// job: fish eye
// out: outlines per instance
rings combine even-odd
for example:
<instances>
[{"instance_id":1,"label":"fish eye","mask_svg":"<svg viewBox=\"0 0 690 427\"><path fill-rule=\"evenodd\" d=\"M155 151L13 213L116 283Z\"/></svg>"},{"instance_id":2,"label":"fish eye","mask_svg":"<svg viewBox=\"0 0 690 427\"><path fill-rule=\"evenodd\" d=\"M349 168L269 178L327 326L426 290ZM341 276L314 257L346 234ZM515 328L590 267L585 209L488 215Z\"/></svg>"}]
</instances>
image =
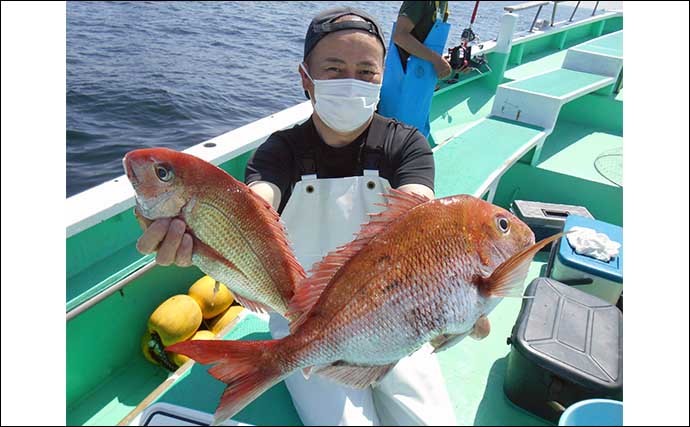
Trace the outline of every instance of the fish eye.
<instances>
[{"instance_id":1,"label":"fish eye","mask_svg":"<svg viewBox=\"0 0 690 427\"><path fill-rule=\"evenodd\" d=\"M167 182L171 180L173 176L173 171L164 165L156 165L155 168L156 174L159 179L164 182Z\"/></svg>"},{"instance_id":2,"label":"fish eye","mask_svg":"<svg viewBox=\"0 0 690 427\"><path fill-rule=\"evenodd\" d=\"M501 216L496 218L496 223L498 227L501 232L506 233L509 231L510 227L510 223L508 219L504 217Z\"/></svg>"}]
</instances>

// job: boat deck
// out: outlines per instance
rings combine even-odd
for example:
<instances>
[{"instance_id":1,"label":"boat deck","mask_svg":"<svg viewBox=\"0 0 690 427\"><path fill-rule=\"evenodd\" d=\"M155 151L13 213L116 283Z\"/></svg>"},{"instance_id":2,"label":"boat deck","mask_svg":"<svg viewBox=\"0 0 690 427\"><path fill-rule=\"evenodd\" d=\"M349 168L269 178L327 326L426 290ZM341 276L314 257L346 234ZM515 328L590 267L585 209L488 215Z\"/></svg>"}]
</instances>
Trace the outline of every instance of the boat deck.
<instances>
[{"instance_id":1,"label":"boat deck","mask_svg":"<svg viewBox=\"0 0 690 427\"><path fill-rule=\"evenodd\" d=\"M455 90L440 94L434 97L430 115L431 133L435 145L440 145L452 139L458 134L479 120L490 114L494 97L494 93L488 90L479 81L470 83L459 90Z\"/></svg>"},{"instance_id":2,"label":"boat deck","mask_svg":"<svg viewBox=\"0 0 690 427\"><path fill-rule=\"evenodd\" d=\"M548 52L543 52L524 59L522 64L514 65L510 65L504 74L504 78L508 80L520 80L528 78L532 76L557 69L561 67L567 52L566 50L552 50Z\"/></svg>"},{"instance_id":3,"label":"boat deck","mask_svg":"<svg viewBox=\"0 0 690 427\"><path fill-rule=\"evenodd\" d=\"M598 38L586 43L584 43L576 47L577 50L603 55L610 56L622 59L623 57L623 31L619 31L614 33Z\"/></svg>"},{"instance_id":4,"label":"boat deck","mask_svg":"<svg viewBox=\"0 0 690 427\"><path fill-rule=\"evenodd\" d=\"M522 80L511 82L504 86L514 89L543 95L551 97L567 99L590 87L601 87L614 82L614 78L594 74L566 69L556 69L543 74L538 75Z\"/></svg>"},{"instance_id":5,"label":"boat deck","mask_svg":"<svg viewBox=\"0 0 690 427\"><path fill-rule=\"evenodd\" d=\"M605 159L601 156L614 156L617 152L622 157L623 141L622 136L600 130L584 128L580 124L562 121L550 136L543 150L537 167L546 170L606 185L617 186L616 181L620 181L622 171L619 162L617 170L614 169L613 159Z\"/></svg>"},{"instance_id":6,"label":"boat deck","mask_svg":"<svg viewBox=\"0 0 690 427\"><path fill-rule=\"evenodd\" d=\"M112 374L104 380L102 385L85 398L68 410L67 425L80 425L91 426L114 425L120 421L167 378L167 371L155 367L142 357L132 358L131 364ZM99 408L95 413L94 408Z\"/></svg>"},{"instance_id":7,"label":"boat deck","mask_svg":"<svg viewBox=\"0 0 690 427\"><path fill-rule=\"evenodd\" d=\"M535 140L543 135L543 129L497 118L488 118L480 121L457 137L447 143L436 148L435 153L436 171L435 190L437 198L457 194L472 194L479 197L485 192L494 177L494 172L506 169L522 155L533 145ZM485 149L488 144L493 148L489 151Z\"/></svg>"}]
</instances>

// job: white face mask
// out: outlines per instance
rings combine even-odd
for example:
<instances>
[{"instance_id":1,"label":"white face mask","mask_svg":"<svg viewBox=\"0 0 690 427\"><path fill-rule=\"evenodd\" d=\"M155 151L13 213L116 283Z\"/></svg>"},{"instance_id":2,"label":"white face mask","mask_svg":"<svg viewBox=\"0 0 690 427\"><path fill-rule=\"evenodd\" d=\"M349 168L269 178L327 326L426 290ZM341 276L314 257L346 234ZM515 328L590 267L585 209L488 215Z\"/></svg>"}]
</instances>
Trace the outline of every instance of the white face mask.
<instances>
[{"instance_id":1,"label":"white face mask","mask_svg":"<svg viewBox=\"0 0 690 427\"><path fill-rule=\"evenodd\" d=\"M377 106L381 88L381 84L376 84L354 79L343 79L313 80L302 64L300 64L306 75L314 83L314 93L315 101L314 108L320 119L329 127L338 132L345 133L353 131L365 124L372 116Z\"/></svg>"}]
</instances>

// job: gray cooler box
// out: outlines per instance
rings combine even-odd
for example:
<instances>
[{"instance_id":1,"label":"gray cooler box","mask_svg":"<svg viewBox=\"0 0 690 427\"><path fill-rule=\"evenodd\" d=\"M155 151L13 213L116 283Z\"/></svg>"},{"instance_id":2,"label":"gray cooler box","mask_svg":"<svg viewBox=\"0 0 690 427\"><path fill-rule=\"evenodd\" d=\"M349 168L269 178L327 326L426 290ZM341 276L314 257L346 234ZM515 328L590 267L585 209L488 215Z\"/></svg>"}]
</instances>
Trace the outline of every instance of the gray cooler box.
<instances>
[{"instance_id":1,"label":"gray cooler box","mask_svg":"<svg viewBox=\"0 0 690 427\"><path fill-rule=\"evenodd\" d=\"M535 242L559 233L563 228L566 220L569 215L577 215L589 218L594 218L585 207L580 206L548 203L533 201L515 200L510 208L511 212L528 225L535 235ZM550 250L551 243L542 249L542 251Z\"/></svg>"},{"instance_id":2,"label":"gray cooler box","mask_svg":"<svg viewBox=\"0 0 690 427\"><path fill-rule=\"evenodd\" d=\"M540 277L531 282L524 294L535 298L525 299L509 340L511 345L504 382L504 392L514 404L546 420L556 423L565 408L579 401L594 398L606 398L618 400L622 399L622 314L618 308L601 299L551 279Z\"/></svg>"}]
</instances>

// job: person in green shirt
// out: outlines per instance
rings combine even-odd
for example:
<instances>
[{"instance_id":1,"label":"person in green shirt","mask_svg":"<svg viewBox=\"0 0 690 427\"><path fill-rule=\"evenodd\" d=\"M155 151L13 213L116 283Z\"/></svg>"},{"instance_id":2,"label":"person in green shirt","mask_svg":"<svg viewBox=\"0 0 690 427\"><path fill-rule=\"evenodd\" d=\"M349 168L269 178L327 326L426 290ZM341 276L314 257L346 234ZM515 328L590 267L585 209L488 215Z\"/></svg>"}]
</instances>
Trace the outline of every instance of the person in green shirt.
<instances>
[{"instance_id":1,"label":"person in green shirt","mask_svg":"<svg viewBox=\"0 0 690 427\"><path fill-rule=\"evenodd\" d=\"M432 63L439 79L449 76L452 70L447 59L423 44L432 28L433 24L439 17L446 23L448 16L448 1L404 1L399 11L398 17L393 36L393 40L397 47L403 69L406 70L407 61L410 55L416 56Z\"/></svg>"},{"instance_id":2,"label":"person in green shirt","mask_svg":"<svg viewBox=\"0 0 690 427\"><path fill-rule=\"evenodd\" d=\"M448 1L405 1L402 5L392 31L391 42L386 60L385 71L378 108L378 113L415 127L429 140L430 134L429 111L437 80L448 77L452 71L451 65L443 55L451 24L446 23L448 16Z\"/></svg>"}]
</instances>

